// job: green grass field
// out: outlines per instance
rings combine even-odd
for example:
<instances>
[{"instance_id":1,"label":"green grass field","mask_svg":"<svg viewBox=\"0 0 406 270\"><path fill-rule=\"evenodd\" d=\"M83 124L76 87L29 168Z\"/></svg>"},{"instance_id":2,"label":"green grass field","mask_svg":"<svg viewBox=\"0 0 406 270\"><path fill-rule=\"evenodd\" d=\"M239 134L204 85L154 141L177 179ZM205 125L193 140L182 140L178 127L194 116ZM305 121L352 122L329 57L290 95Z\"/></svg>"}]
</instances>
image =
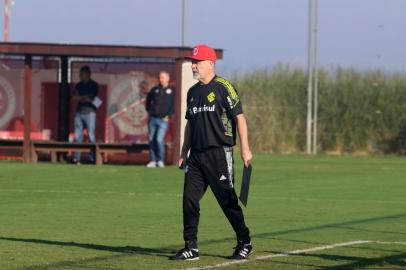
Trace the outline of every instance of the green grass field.
<instances>
[{"instance_id":1,"label":"green grass field","mask_svg":"<svg viewBox=\"0 0 406 270\"><path fill-rule=\"evenodd\" d=\"M247 263L227 265L230 261L224 257L230 255L235 244L234 234L209 190L201 203L201 223L199 229L200 260L192 262L173 262L166 258L183 245L181 204L183 184L183 172L173 166L162 169L149 169L138 166L86 166L40 164L30 165L13 162L0 162L0 269L199 269L203 266L216 265L221 269L406 269L406 159L402 157L318 157L267 155L255 155L253 163L254 168L248 208L244 209L247 223L251 230L255 252ZM355 243L286 256L278 256L284 252L301 250L367 239L372 242ZM241 175L239 159L236 165L237 185L238 191Z\"/></svg>"}]
</instances>

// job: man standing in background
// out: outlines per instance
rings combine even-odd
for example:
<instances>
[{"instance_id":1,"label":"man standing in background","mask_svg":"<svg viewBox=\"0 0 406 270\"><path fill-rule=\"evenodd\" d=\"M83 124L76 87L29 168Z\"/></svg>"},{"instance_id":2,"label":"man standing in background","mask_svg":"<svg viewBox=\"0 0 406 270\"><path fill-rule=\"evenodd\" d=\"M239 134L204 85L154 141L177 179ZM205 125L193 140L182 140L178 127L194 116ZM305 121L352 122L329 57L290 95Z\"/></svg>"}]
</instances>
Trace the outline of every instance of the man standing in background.
<instances>
[{"instance_id":1,"label":"man standing in background","mask_svg":"<svg viewBox=\"0 0 406 270\"><path fill-rule=\"evenodd\" d=\"M146 167L164 167L165 149L164 140L168 127L168 122L169 116L173 114L174 91L169 87L170 77L169 72L162 70L159 74L159 84L151 89L147 95L146 108L149 115L148 127L150 148L150 160Z\"/></svg>"},{"instance_id":2,"label":"man standing in background","mask_svg":"<svg viewBox=\"0 0 406 270\"><path fill-rule=\"evenodd\" d=\"M95 136L96 114L97 106L93 103L98 94L99 88L98 83L91 79L91 71L89 66L83 66L80 70L80 81L75 87L75 93L72 99L78 101L78 104L74 118L75 142L83 142L83 130L85 126L88 132L89 142L93 143L96 141ZM73 163L80 164L81 154L80 152L76 152L73 159ZM90 162L93 163L95 162L95 153L91 152L89 156Z\"/></svg>"}]
</instances>

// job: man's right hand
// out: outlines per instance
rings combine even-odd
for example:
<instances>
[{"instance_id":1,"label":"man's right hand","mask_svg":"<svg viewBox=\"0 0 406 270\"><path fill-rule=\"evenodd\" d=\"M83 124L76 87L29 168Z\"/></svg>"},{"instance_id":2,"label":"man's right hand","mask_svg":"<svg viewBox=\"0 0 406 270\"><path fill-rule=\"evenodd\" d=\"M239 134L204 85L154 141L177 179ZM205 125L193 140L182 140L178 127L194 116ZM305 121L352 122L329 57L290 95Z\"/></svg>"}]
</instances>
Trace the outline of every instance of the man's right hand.
<instances>
[{"instance_id":1,"label":"man's right hand","mask_svg":"<svg viewBox=\"0 0 406 270\"><path fill-rule=\"evenodd\" d=\"M179 169L183 169L184 167L184 159L181 157L178 162L178 165Z\"/></svg>"}]
</instances>

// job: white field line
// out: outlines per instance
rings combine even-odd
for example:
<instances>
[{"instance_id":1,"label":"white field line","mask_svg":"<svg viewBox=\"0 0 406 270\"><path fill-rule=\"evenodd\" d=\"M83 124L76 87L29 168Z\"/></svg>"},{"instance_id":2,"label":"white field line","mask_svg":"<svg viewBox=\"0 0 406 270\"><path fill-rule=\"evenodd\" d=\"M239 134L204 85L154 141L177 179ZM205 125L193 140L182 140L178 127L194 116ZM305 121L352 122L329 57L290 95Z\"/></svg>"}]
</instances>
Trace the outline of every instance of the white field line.
<instances>
[{"instance_id":1,"label":"white field line","mask_svg":"<svg viewBox=\"0 0 406 270\"><path fill-rule=\"evenodd\" d=\"M359 241L354 241L327 245L311 248L299 250L290 251L282 253L267 255L259 256L252 258L248 260L238 260L217 264L201 266L197 267L187 268L184 270L200 270L217 268L230 266L231 265L240 264L260 260L265 260L273 258L282 257L287 257L293 255L303 254L307 253L312 252L343 247L351 246L363 244L372 244L370 243L383 244L406 245L406 242L387 242L383 241L361 240L357 240Z\"/></svg>"}]
</instances>

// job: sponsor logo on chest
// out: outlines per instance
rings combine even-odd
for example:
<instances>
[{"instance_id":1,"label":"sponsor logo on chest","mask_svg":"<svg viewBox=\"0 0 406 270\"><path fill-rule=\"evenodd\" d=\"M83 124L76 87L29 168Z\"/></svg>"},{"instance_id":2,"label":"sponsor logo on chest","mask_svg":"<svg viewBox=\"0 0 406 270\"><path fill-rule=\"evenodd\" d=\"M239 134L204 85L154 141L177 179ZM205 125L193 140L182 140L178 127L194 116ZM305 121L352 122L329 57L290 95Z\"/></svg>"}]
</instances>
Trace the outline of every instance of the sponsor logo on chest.
<instances>
[{"instance_id":1,"label":"sponsor logo on chest","mask_svg":"<svg viewBox=\"0 0 406 270\"><path fill-rule=\"evenodd\" d=\"M189 114L192 115L197 114L203 112L214 112L215 110L215 105L210 105L212 106L203 105L205 106L198 107L194 106L196 107L191 107L189 110Z\"/></svg>"},{"instance_id":2,"label":"sponsor logo on chest","mask_svg":"<svg viewBox=\"0 0 406 270\"><path fill-rule=\"evenodd\" d=\"M207 96L207 100L211 103L215 100L215 96L216 97L214 92L213 92L209 93L209 95Z\"/></svg>"}]
</instances>

